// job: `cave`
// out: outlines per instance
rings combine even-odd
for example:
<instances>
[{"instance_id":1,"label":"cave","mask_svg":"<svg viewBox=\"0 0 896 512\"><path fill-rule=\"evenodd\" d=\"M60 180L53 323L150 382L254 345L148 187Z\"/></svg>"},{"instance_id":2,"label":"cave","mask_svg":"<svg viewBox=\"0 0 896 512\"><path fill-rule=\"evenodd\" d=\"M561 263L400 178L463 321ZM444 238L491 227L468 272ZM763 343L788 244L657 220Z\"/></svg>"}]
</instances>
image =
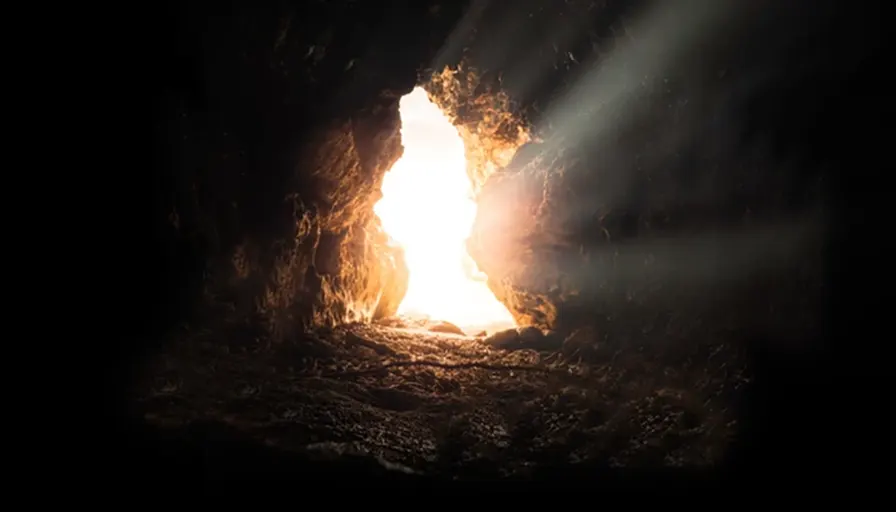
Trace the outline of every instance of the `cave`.
<instances>
[{"instance_id":1,"label":"cave","mask_svg":"<svg viewBox=\"0 0 896 512\"><path fill-rule=\"evenodd\" d=\"M823 335L827 189L824 164L804 141L827 136L816 120L844 79L813 60L825 39L826 21L804 22L807 1L761 10L724 1L699 9L690 2L607 1L411 3L334 0L260 7L240 1L214 6L192 1L162 16L169 38L159 61L170 78L156 108L156 220L166 273L154 287L164 291L151 351L142 351L130 384L127 411L154 431L204 444L203 453L221 449L209 439L227 438L262 453L249 462L218 456L211 472L249 475L281 454L312 473L333 467L359 478L521 479L582 477L622 468L717 468L750 452L740 446L755 433L740 412L757 378L756 351L803 354ZM828 48L846 59L847 49Z\"/></svg>"}]
</instances>

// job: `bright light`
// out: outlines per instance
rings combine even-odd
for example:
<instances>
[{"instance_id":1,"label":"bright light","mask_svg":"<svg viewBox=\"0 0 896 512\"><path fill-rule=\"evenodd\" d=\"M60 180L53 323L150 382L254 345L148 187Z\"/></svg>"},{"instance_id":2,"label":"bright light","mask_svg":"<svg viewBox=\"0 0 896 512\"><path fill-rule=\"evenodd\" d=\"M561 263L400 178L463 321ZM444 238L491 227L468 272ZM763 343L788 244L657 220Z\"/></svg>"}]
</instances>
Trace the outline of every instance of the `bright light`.
<instances>
[{"instance_id":1,"label":"bright light","mask_svg":"<svg viewBox=\"0 0 896 512\"><path fill-rule=\"evenodd\" d=\"M437 106L430 101L424 89L418 88L400 100L401 132L404 154L385 175L382 187L383 196L374 209L387 233L404 249L409 272L409 287L397 313L402 315L448 321L471 333L475 330L495 330L513 327L515 323L507 308L498 301L487 285L487 277L479 271L466 250L465 243L470 234L477 208L473 195L471 182L467 174L464 144L457 130Z\"/></svg>"}]
</instances>

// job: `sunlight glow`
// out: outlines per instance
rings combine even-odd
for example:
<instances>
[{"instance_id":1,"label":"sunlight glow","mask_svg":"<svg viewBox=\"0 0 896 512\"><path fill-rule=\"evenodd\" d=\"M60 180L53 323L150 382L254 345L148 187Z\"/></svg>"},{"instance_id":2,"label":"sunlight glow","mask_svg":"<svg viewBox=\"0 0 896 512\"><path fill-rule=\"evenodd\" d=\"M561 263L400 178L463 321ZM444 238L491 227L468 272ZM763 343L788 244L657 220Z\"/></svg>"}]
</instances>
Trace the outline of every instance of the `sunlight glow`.
<instances>
[{"instance_id":1,"label":"sunlight glow","mask_svg":"<svg viewBox=\"0 0 896 512\"><path fill-rule=\"evenodd\" d=\"M400 100L401 132L404 154L386 174L382 186L383 196L374 208L386 231L404 250L409 272L408 290L398 310L399 315L451 322L472 334L474 330L494 331L515 326L514 318L487 286L487 276L480 272L466 250L465 243L470 234L477 208L473 195L473 187L466 170L465 148L459 133L440 109L430 101L425 90L419 87Z\"/></svg>"}]
</instances>

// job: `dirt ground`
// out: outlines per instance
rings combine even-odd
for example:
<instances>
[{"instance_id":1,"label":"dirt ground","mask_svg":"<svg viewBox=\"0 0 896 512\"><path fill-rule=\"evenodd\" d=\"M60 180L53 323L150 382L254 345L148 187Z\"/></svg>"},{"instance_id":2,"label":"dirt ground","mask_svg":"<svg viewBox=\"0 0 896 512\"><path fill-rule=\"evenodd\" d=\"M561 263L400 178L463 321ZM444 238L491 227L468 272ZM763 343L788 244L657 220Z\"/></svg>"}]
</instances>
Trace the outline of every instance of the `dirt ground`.
<instances>
[{"instance_id":1,"label":"dirt ground","mask_svg":"<svg viewBox=\"0 0 896 512\"><path fill-rule=\"evenodd\" d=\"M660 351L628 342L623 349L591 340L584 350L546 350L495 348L482 338L431 332L419 326L358 325L312 331L304 338L272 346L234 347L217 341L212 332L188 332L148 366L135 401L138 413L157 427L182 427L199 422L221 423L269 446L331 458L349 455L372 458L390 469L431 475L526 476L542 466L589 464L630 467L709 466L719 464L737 431L736 402L750 381L742 354L734 344L720 339L708 344L672 344Z\"/></svg>"}]
</instances>

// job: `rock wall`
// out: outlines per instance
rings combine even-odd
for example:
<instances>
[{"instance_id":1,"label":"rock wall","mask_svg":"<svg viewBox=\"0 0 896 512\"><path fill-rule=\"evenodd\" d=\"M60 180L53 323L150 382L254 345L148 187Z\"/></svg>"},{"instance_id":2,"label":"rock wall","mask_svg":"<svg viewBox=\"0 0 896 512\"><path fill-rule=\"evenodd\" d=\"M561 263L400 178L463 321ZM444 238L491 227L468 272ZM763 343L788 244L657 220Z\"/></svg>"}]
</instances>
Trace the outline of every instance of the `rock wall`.
<instances>
[{"instance_id":1,"label":"rock wall","mask_svg":"<svg viewBox=\"0 0 896 512\"><path fill-rule=\"evenodd\" d=\"M825 156L810 143L824 136L825 99L849 73L823 65L821 55L846 57L850 50L824 40L822 29L829 13L820 3L811 23L803 16L811 6L801 1L763 13L747 7L715 11L679 10L682 19L654 9L621 8L621 4L571 1L552 9L520 4L504 17L543 27L566 19L581 28L527 39L529 55L543 55L523 69L516 60L498 56L497 44L470 43L481 50L470 58L476 65L493 69L505 90L527 102L523 109L542 140L525 145L506 168L490 176L480 193L477 221L468 247L496 293L522 323L569 332L585 325L598 327L600 335L626 340L652 331L667 340L702 325L713 324L708 335L725 331L795 340L809 338L820 333L826 196ZM700 15L712 21L698 30Z\"/></svg>"},{"instance_id":2,"label":"rock wall","mask_svg":"<svg viewBox=\"0 0 896 512\"><path fill-rule=\"evenodd\" d=\"M400 155L398 100L415 86L466 7L461 3L443 6L434 3L360 2L346 1L280 2L264 6L250 2L184 2L171 7L163 27L171 42L167 53L160 53L171 75L164 80L165 95L157 110L158 186L161 191L155 214L168 253L169 289L180 291L166 308L171 321L188 321L234 333L234 337L280 339L293 335L305 325L369 319L394 312L406 286L407 272L399 249L390 246L372 211L384 173Z\"/></svg>"},{"instance_id":3,"label":"rock wall","mask_svg":"<svg viewBox=\"0 0 896 512\"><path fill-rule=\"evenodd\" d=\"M394 311L407 278L400 252L390 246L371 211L383 173L399 155L397 103L429 71L465 61L481 73L463 92L470 103L446 105L473 139L499 135L509 146L525 140L516 121L528 121L540 141L526 145L500 173L484 165L470 173L482 186L478 221L469 248L497 294L524 323L564 330L602 318L653 317L668 327L689 307L707 313L719 308L775 323L779 317L801 318L817 296L819 212L824 212L824 168L816 153L802 153L821 128L821 97L832 95L848 67L825 68L824 61L851 62L855 57L847 41L825 41L818 27L827 13L827 2L798 1L767 8L760 17L748 5L702 37L694 19L722 12L685 9L650 14L649 2L571 0L549 6L543 2L367 2L340 0L279 3L264 7L248 2L184 2L170 8L168 25L158 27L173 43L157 57L173 70L157 110L158 180L161 199L154 210L170 270L165 288L182 292L166 306L169 319L225 324L229 331L283 339L307 324L371 318ZM496 103L513 111L515 121L491 117L484 125L479 93L491 87L515 101ZM512 153L500 143L494 148L476 148L470 158L506 164ZM680 48L666 43L677 29L688 43Z\"/></svg>"},{"instance_id":4,"label":"rock wall","mask_svg":"<svg viewBox=\"0 0 896 512\"><path fill-rule=\"evenodd\" d=\"M379 194L383 176L401 154L400 127L396 99L392 93L385 93L386 99L369 112L359 113L353 120L322 128L318 136L313 137L307 149L309 177L315 181L312 191L291 194L295 205L296 230L294 239L285 243L274 266L274 278L268 282L265 292L257 306L271 333L278 338L310 325L334 325L342 322L363 321L394 314L406 289L408 276L401 249L391 244L373 211L373 205Z\"/></svg>"}]
</instances>

